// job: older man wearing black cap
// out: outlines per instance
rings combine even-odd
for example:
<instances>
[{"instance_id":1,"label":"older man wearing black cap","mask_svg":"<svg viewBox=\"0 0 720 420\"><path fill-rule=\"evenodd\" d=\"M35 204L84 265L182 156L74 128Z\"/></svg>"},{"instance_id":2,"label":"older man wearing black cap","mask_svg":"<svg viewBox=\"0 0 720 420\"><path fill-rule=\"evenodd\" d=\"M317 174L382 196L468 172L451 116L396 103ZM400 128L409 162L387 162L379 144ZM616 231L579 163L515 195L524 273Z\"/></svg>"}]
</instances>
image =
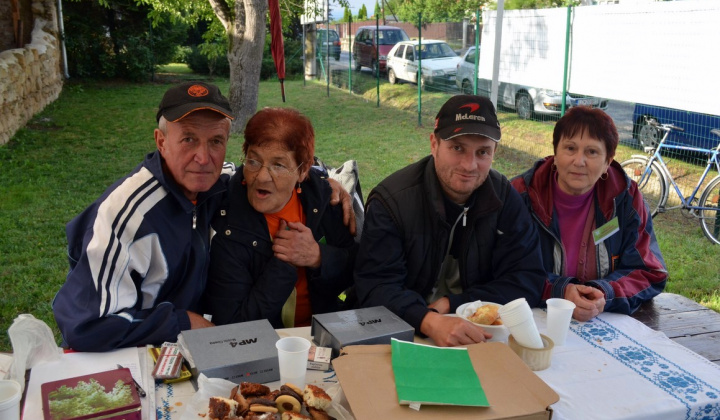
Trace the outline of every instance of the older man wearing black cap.
<instances>
[{"instance_id":1,"label":"older man wearing black cap","mask_svg":"<svg viewBox=\"0 0 720 420\"><path fill-rule=\"evenodd\" d=\"M158 126L154 133L157 150L149 154L133 171L106 190L100 198L67 225L68 253L71 269L64 284L53 301L53 311L66 345L81 351L98 351L176 340L179 331L213 325L195 312L205 286L209 261L210 221L225 192L229 174L222 174L232 115L229 103L216 86L202 82L188 82L170 88L163 97L157 114Z\"/></svg>"},{"instance_id":2,"label":"older man wearing black cap","mask_svg":"<svg viewBox=\"0 0 720 420\"><path fill-rule=\"evenodd\" d=\"M83 351L100 351L176 340L180 331L214 325L196 312L207 281L212 219L226 195L229 178L235 171L234 164L224 163L232 116L228 101L215 85L202 82L185 82L171 88L163 95L157 114L158 127L154 132L157 150L149 154L133 171L106 190L101 197L66 225L70 273L53 301L53 311L66 346ZM332 204L342 203L346 226L355 231L351 197L337 181L329 180L333 191Z\"/></svg>"},{"instance_id":3,"label":"older man wearing black cap","mask_svg":"<svg viewBox=\"0 0 720 420\"><path fill-rule=\"evenodd\" d=\"M429 336L439 346L455 346L485 341L492 337L481 328L461 318L442 316L453 312L463 303L483 300L502 304L524 296L532 307L540 302L545 276L539 251L538 235L528 213L519 196L504 176L490 168L501 135L500 126L492 103L487 98L460 94L449 99L437 114L434 132L430 136L431 155L387 177L367 197L365 223L356 265L355 276L357 295L361 306L386 306L414 327L417 332Z\"/></svg>"}]
</instances>

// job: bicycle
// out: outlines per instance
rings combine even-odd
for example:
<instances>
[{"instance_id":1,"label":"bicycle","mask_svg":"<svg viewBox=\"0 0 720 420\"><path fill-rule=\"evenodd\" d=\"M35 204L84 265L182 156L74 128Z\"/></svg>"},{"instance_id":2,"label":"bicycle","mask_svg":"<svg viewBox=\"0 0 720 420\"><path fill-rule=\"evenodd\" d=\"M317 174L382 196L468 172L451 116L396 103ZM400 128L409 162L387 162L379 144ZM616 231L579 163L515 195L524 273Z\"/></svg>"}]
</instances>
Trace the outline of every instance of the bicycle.
<instances>
[{"instance_id":1,"label":"bicycle","mask_svg":"<svg viewBox=\"0 0 720 420\"><path fill-rule=\"evenodd\" d=\"M632 181L636 181L653 218L660 213L679 208L687 211L688 215L700 219L703 232L712 243L720 244L720 212L718 206L720 195L720 175L715 176L702 191L698 202L697 195L708 174L713 166L720 174L720 142L715 149L707 149L671 144L665 144L671 130L685 131L680 127L669 124L660 124L655 119L646 117L646 122L651 126L665 132L661 140L654 146L644 148L648 156L636 155L620 164ZM661 153L662 149L675 150L681 150L706 153L708 157L707 165L691 194L686 197L680 189L662 157ZM680 201L680 205L667 207L669 192L668 181L672 186ZM720 129L712 129L711 133L720 137Z\"/></svg>"}]
</instances>

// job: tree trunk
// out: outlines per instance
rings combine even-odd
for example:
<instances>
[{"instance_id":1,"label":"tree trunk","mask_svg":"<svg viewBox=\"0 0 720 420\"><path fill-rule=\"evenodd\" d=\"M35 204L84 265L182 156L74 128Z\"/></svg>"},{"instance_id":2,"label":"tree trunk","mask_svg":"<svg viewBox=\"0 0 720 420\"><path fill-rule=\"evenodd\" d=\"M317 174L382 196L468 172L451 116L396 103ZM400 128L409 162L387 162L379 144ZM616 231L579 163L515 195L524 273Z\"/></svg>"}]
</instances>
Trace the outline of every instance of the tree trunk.
<instances>
[{"instance_id":1,"label":"tree trunk","mask_svg":"<svg viewBox=\"0 0 720 420\"><path fill-rule=\"evenodd\" d=\"M265 25L268 6L267 0L235 0L235 17L228 32L230 44L228 55L230 67L230 80L229 101L235 117L232 126L232 133L241 133L244 129L246 122L255 112L257 108L260 76L266 30Z\"/></svg>"}]
</instances>

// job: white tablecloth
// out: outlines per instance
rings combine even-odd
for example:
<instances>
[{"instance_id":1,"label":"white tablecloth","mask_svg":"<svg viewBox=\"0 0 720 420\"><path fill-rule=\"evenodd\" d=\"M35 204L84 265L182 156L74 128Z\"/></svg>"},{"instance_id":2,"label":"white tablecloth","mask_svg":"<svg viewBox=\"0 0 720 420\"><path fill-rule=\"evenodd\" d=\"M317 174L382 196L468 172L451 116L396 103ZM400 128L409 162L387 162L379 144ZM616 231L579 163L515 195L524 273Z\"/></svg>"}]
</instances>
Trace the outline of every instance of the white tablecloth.
<instances>
[{"instance_id":1,"label":"white tablecloth","mask_svg":"<svg viewBox=\"0 0 720 420\"><path fill-rule=\"evenodd\" d=\"M720 367L668 338L661 332L655 331L629 316L607 313L587 322L573 321L565 345L554 348L551 368L535 373L560 395L560 401L550 406L554 411L553 420L604 419L720 419ZM312 378L325 388L332 388L336 381L334 376L308 370ZM546 311L534 308L533 312L539 331L546 331ZM280 336L293 335L309 337L309 328L279 330ZM157 401L172 406L161 397ZM175 419L179 417L161 417L157 419Z\"/></svg>"},{"instance_id":2,"label":"white tablecloth","mask_svg":"<svg viewBox=\"0 0 720 420\"><path fill-rule=\"evenodd\" d=\"M535 373L560 395L560 401L550 406L554 411L553 420L602 419L720 419L720 367L628 316L615 314L603 314L585 323L573 321L565 345L554 348L551 368ZM156 419L161 420L197 419L199 413L195 408L205 397L197 394L190 381L167 385L155 385ZM333 394L333 400L342 408L349 408L334 373L308 370L307 382L321 386ZM280 337L291 335L309 337L310 328L278 330ZM533 313L540 332L545 332L546 312L535 308ZM267 385L279 387L279 383ZM345 419L353 418L348 414Z\"/></svg>"},{"instance_id":3,"label":"white tablecloth","mask_svg":"<svg viewBox=\"0 0 720 420\"><path fill-rule=\"evenodd\" d=\"M586 323L573 321L565 345L554 348L551 368L536 373L560 395L560 401L551 406L554 411L553 420L560 419L720 419L720 367L701 356L667 338L662 332L655 331L629 316L606 313ZM546 312L534 308L536 322L541 332L545 330Z\"/></svg>"}]
</instances>

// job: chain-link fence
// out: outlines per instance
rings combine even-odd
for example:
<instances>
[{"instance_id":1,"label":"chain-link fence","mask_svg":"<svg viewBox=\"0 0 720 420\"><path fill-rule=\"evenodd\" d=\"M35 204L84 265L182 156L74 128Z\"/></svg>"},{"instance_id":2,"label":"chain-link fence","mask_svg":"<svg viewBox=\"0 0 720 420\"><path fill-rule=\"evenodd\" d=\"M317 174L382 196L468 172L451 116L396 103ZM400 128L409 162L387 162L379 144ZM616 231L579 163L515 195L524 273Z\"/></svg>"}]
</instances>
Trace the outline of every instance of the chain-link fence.
<instances>
[{"instance_id":1,"label":"chain-link fence","mask_svg":"<svg viewBox=\"0 0 720 420\"><path fill-rule=\"evenodd\" d=\"M382 100L381 87L387 84L405 84L404 89L417 89L420 80L420 91L443 92L454 94L458 93L455 76L460 59L458 52L462 53L476 43L476 27L468 21L460 22L424 23L420 16L417 22L392 22L380 19L331 25L319 24L310 30L308 39L315 38L315 64L306 68L313 77L359 95L371 95L374 90L375 96ZM329 34L330 42L326 41Z\"/></svg>"},{"instance_id":2,"label":"chain-link fence","mask_svg":"<svg viewBox=\"0 0 720 420\"><path fill-rule=\"evenodd\" d=\"M426 23L420 14L416 22L397 22L380 19L370 21L317 25L315 65L311 75L332 86L383 104L403 107L416 113L418 124L431 124L432 118L447 97L462 92L488 96L496 103L504 125L545 122L550 126L570 107L582 105L602 108L615 120L623 146L615 159L621 161L633 154L644 154L643 147L655 146L665 133L651 123L673 124L683 129L670 131L667 142L707 149L715 148L720 140L711 130L720 128L720 86L717 82L717 66L707 46L720 42L720 2L687 0L682 2L659 2L624 5L620 4L532 10L485 11L461 22ZM504 131L502 144L526 155L528 160L552 154L549 130L520 125L521 129ZM685 152L670 155L681 163L677 170L694 183L707 162L703 152ZM407 97L414 97L414 103L408 104Z\"/></svg>"}]
</instances>

